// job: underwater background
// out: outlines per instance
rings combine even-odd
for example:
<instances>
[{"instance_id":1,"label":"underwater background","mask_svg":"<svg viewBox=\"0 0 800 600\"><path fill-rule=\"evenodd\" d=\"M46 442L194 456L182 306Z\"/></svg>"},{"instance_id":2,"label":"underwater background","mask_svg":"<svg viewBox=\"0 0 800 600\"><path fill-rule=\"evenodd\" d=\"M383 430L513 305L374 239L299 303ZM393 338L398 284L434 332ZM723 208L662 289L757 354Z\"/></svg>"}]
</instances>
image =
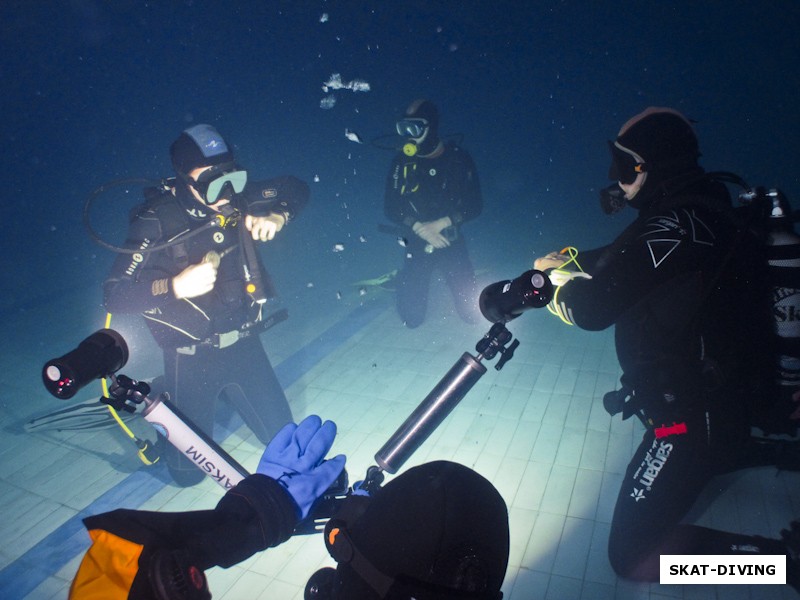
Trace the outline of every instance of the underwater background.
<instances>
[{"instance_id":1,"label":"underwater background","mask_svg":"<svg viewBox=\"0 0 800 600\"><path fill-rule=\"evenodd\" d=\"M63 407L41 387L41 365L104 325L101 286L115 256L88 235L84 220L108 243L123 241L130 211L141 199L141 186L115 182L172 176L167 148L183 128L209 122L233 143L238 160L254 180L289 173L310 183L312 196L306 211L272 242L259 247L291 318L261 337L298 417L312 411L337 421L342 431L335 450L347 453L355 474L367 467L373 453L463 351L470 351L485 329L453 320L445 290L418 332L405 331L394 313L392 292L361 283L398 269L403 253L394 236L381 233L384 182L394 149L393 125L413 98L429 98L440 107L442 134L459 140L475 159L484 197L484 213L464 228L481 285L514 277L529 268L534 257L570 245L588 249L609 242L634 216L630 210L607 218L600 210L597 193L609 183L607 142L628 118L649 106L671 106L695 121L706 170L732 170L753 185L781 188L795 207L800 206L800 68L800 4L794 1L757 2L333 1L5 1L0 4L0 133L4 215L0 248L0 308L5 324L0 354L0 495L6 523L0 523L0 589L3 598L62 598L88 539L78 526L83 511L114 508L96 501L134 475L151 480L119 432L71 433L25 430L30 419ZM504 590L507 598L793 598L793 592L764 586L705 587L645 586L618 581L603 560L602 525L609 522L616 492L613 475L621 473L639 435L632 424L616 425L590 401L617 384L611 335L569 331L543 311L523 316L510 327L523 341L518 355L501 373L491 372L450 419L459 424L467 415L491 418L493 432L506 420L537 425L507 433L528 451L492 448L478 420L452 427L415 459L448 458L472 466L494 481L512 508L512 563ZM210 575L215 598L294 598L325 553L306 539L285 556L271 549L249 565ZM775 515L800 517L800 480L775 471L725 483L734 489L733 512L704 517L773 536L784 523ZM161 367L155 346L137 317L114 317L132 348L126 373L137 378L156 377ZM221 492L213 485L183 492L164 484L132 507L180 510L211 507ZM558 504L567 487L546 488L565 473L601 499L590 514ZM232 422L226 447L245 465L261 452ZM369 91L323 88L333 75L369 83ZM588 537L585 547L563 534L570 518ZM740 500L755 480L760 489L756 508ZM555 541L532 559L530 539ZM263 597L242 591L253 571ZM312 559L293 570L277 568L311 552ZM84 204L95 190L110 183L112 188L95 195L88 215ZM469 450L459 445L472 435L483 441ZM88 401L100 391L85 389L75 401ZM518 489L519 480L540 490L530 495ZM571 456L564 439L584 450ZM530 389L548 395L541 406ZM585 557L578 567L569 554Z\"/></svg>"}]
</instances>

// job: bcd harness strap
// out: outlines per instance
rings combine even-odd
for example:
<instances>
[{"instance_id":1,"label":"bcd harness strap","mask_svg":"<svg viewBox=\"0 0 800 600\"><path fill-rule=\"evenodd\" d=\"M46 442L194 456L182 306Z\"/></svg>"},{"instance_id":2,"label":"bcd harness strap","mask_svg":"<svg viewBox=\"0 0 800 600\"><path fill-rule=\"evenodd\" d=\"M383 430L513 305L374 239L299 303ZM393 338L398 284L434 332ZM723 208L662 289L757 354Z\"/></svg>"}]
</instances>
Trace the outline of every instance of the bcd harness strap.
<instances>
[{"instance_id":1,"label":"bcd harness strap","mask_svg":"<svg viewBox=\"0 0 800 600\"><path fill-rule=\"evenodd\" d=\"M281 308L264 319L257 321L244 324L241 328L223 333L215 333L196 344L177 348L176 350L179 354L192 355L196 353L198 347L211 347L219 349L225 348L230 346L242 339L251 335L262 333L288 318L288 309Z\"/></svg>"}]
</instances>

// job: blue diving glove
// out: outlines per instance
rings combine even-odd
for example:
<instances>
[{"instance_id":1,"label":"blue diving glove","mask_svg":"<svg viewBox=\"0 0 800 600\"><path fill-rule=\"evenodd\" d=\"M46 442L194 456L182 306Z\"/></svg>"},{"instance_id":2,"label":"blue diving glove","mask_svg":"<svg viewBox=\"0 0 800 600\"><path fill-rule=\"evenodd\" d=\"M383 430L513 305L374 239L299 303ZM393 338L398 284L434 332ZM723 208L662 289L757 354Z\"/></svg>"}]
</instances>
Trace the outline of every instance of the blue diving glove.
<instances>
[{"instance_id":1,"label":"blue diving glove","mask_svg":"<svg viewBox=\"0 0 800 600\"><path fill-rule=\"evenodd\" d=\"M325 461L325 457L331 448L336 434L336 425L331 421L322 422L319 416L310 415L298 425L292 423L286 424L269 443L262 456L256 472L269 476L285 487L299 507L301 520L307 517L312 504L329 488L343 470L345 463L345 456L341 454Z\"/></svg>"}]
</instances>

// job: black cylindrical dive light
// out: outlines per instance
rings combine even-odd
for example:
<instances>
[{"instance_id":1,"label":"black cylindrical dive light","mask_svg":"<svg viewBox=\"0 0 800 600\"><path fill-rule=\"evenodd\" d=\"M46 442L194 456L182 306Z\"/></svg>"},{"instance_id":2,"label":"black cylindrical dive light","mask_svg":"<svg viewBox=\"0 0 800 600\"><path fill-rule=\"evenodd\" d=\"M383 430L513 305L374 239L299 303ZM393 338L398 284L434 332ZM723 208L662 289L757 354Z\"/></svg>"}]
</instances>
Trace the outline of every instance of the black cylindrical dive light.
<instances>
[{"instance_id":1,"label":"black cylindrical dive light","mask_svg":"<svg viewBox=\"0 0 800 600\"><path fill-rule=\"evenodd\" d=\"M127 362L129 355L127 344L120 334L110 329L101 329L87 337L74 349L60 358L52 359L45 363L42 372L43 381L46 388L54 397L61 399L71 399L83 386L96 379L101 379L122 368Z\"/></svg>"},{"instance_id":2,"label":"black cylindrical dive light","mask_svg":"<svg viewBox=\"0 0 800 600\"><path fill-rule=\"evenodd\" d=\"M513 280L499 281L486 287L481 293L479 300L479 307L484 317L492 323L504 323L510 321L529 309L545 307L553 298L553 286L546 274L538 270L529 270Z\"/></svg>"},{"instance_id":3,"label":"black cylindrical dive light","mask_svg":"<svg viewBox=\"0 0 800 600\"><path fill-rule=\"evenodd\" d=\"M124 375L115 375L128 361L128 347L123 337L116 331L109 329L100 329L86 338L73 350L59 358L50 360L43 366L43 379L46 389L56 398L69 399L88 383L95 379L111 378L108 395L100 400L119 411L123 410L133 413L140 404L146 405L142 415L157 431L185 457L223 488L231 489L249 474L245 469L171 404L166 394L153 398L149 397L150 387L148 383L136 381Z\"/></svg>"}]
</instances>

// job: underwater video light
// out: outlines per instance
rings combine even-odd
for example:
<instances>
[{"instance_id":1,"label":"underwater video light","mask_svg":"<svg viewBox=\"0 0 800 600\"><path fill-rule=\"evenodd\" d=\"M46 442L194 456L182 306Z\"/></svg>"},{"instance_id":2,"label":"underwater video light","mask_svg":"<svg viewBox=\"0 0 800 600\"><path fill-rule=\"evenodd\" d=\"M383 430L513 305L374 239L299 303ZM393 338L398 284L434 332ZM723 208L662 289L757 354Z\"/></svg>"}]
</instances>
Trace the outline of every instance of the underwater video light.
<instances>
[{"instance_id":1,"label":"underwater video light","mask_svg":"<svg viewBox=\"0 0 800 600\"><path fill-rule=\"evenodd\" d=\"M479 300L479 305L481 312L486 319L493 323L505 323L515 318L529 309L545 307L553 298L553 286L547 275L541 271L533 269L525 272L514 280L505 280L488 285L481 293Z\"/></svg>"},{"instance_id":2,"label":"underwater video light","mask_svg":"<svg viewBox=\"0 0 800 600\"><path fill-rule=\"evenodd\" d=\"M80 389L93 380L104 378L117 371L125 365L129 356L127 344L120 334L110 329L101 329L84 339L77 347L61 357L46 361L42 371L42 376L45 387L55 397L61 399L71 399Z\"/></svg>"}]
</instances>

